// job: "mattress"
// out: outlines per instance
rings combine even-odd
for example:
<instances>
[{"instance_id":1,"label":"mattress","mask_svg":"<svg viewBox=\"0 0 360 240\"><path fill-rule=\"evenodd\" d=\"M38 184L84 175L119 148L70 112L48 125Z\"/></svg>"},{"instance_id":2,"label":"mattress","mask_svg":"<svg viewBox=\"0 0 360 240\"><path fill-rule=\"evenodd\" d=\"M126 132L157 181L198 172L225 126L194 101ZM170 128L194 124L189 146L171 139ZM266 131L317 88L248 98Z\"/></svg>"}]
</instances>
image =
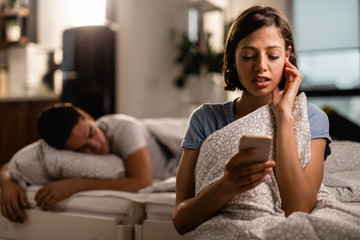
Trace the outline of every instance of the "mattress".
<instances>
[{"instance_id":1,"label":"mattress","mask_svg":"<svg viewBox=\"0 0 360 240\"><path fill-rule=\"evenodd\" d=\"M172 217L174 208L176 194L173 192L171 193L157 193L158 197L158 199L162 199L162 202L158 201L159 202L147 202L145 206L145 211L147 220L148 219L161 220L165 220L172 221Z\"/></svg>"},{"instance_id":2,"label":"mattress","mask_svg":"<svg viewBox=\"0 0 360 240\"><path fill-rule=\"evenodd\" d=\"M115 217L123 223L127 223L131 224L140 223L146 218L162 219L171 220L175 201L175 192L142 193L132 193L120 191L106 190L94 190L90 191L84 191L74 194L70 197L58 203L53 207L52 211L56 212L89 213L104 216ZM27 189L27 197L31 207L35 207L36 203L34 199L36 193L40 186L32 186Z\"/></svg>"},{"instance_id":3,"label":"mattress","mask_svg":"<svg viewBox=\"0 0 360 240\"><path fill-rule=\"evenodd\" d=\"M161 239L173 239L172 237L179 236L172 225L171 218L175 200L175 193L131 193L119 191L101 190L85 191L74 194L70 197L56 204L51 211L42 211L36 205L34 198L40 186L29 186L26 192L31 208L25 211L28 217L28 221L23 224L12 223L0 215L0 238L37 240L41 239L65 239L70 237L72 239L119 239L134 239L134 225L140 226L140 231L137 236L142 236L142 224L145 224L144 233L145 239L152 236L149 236L154 229L154 222L150 221L145 223L147 217L165 220L159 224L155 223L158 230L166 237Z\"/></svg>"},{"instance_id":4,"label":"mattress","mask_svg":"<svg viewBox=\"0 0 360 240\"><path fill-rule=\"evenodd\" d=\"M176 196L175 192L162 192L158 193L151 193L154 198L156 196L157 201L148 201L145 205L145 212L146 218L141 225L134 225L135 240L156 240L163 239L182 240L186 240L190 239L191 232L182 236L178 234L174 227L172 222L172 218Z\"/></svg>"},{"instance_id":5,"label":"mattress","mask_svg":"<svg viewBox=\"0 0 360 240\"><path fill-rule=\"evenodd\" d=\"M94 190L90 191L85 191L74 194L70 197L58 203L52 208L52 212L91 214L106 217L115 217L122 223L132 224L141 222L144 217L144 203L142 202L143 198L134 193L122 192L123 191L100 190ZM35 207L36 203L34 199L36 193L40 186L30 186L27 190L27 198L31 207Z\"/></svg>"},{"instance_id":6,"label":"mattress","mask_svg":"<svg viewBox=\"0 0 360 240\"><path fill-rule=\"evenodd\" d=\"M129 231L133 229L132 225L129 224L121 225L119 219L110 217L98 216L90 214L44 211L39 211L37 208L26 210L26 213L28 220L22 224L10 222L2 216L0 216L0 239L4 239L49 240L47 239L56 240L70 239L83 240L97 240L120 239L133 239L131 238L126 238ZM119 230L119 225L123 228ZM122 234L121 238L118 237Z\"/></svg>"}]
</instances>

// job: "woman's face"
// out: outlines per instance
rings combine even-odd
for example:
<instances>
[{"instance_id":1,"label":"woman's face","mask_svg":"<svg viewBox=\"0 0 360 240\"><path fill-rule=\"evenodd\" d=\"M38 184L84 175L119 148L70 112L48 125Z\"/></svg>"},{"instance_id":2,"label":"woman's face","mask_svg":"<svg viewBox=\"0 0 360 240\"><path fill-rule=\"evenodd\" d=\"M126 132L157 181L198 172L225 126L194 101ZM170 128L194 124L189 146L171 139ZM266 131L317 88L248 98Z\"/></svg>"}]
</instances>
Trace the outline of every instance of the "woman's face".
<instances>
[{"instance_id":1,"label":"woman's face","mask_svg":"<svg viewBox=\"0 0 360 240\"><path fill-rule=\"evenodd\" d=\"M235 67L237 70L238 77L240 81L245 88L246 91L255 96L262 96L270 94L278 85L282 79L285 61L285 57L289 57L290 53L289 51L285 51L285 42L278 29L273 26L269 26L258 29L243 39L239 42L235 51Z\"/></svg>"}]
</instances>

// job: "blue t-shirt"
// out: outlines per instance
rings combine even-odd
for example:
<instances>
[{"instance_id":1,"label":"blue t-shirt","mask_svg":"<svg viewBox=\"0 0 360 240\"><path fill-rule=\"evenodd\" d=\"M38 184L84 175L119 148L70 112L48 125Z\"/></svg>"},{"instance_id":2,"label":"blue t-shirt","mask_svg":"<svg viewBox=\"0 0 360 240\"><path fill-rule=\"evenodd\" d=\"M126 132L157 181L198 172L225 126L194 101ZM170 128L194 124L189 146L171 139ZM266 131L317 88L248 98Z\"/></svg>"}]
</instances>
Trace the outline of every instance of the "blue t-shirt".
<instances>
[{"instance_id":1,"label":"blue t-shirt","mask_svg":"<svg viewBox=\"0 0 360 240\"><path fill-rule=\"evenodd\" d=\"M233 110L234 101L230 101L222 104L204 104L199 107L192 113L186 133L181 145L184 148L199 150L205 139L213 132L220 129L234 121ZM326 159L331 152L329 144L331 142L331 138L329 134L329 123L327 115L323 111L313 104L308 103L307 107L309 123L310 125L311 139L326 138L327 140L324 159Z\"/></svg>"}]
</instances>

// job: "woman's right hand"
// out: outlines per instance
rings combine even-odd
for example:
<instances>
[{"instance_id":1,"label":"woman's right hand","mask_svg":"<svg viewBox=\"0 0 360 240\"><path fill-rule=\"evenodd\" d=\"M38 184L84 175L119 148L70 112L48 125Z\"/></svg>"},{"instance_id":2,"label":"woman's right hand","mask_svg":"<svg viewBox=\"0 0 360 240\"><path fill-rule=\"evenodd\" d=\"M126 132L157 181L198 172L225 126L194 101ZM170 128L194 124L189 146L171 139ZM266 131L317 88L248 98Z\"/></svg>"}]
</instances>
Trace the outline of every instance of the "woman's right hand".
<instances>
[{"instance_id":1,"label":"woman's right hand","mask_svg":"<svg viewBox=\"0 0 360 240\"><path fill-rule=\"evenodd\" d=\"M226 162L224 175L220 181L222 181L224 185L224 189L227 189L229 195L234 196L242 193L254 188L260 184L265 181L267 175L273 171L273 167L275 167L275 162L271 160L259 163L244 163L247 158L257 153L257 149L246 149L240 151L235 154Z\"/></svg>"}]
</instances>

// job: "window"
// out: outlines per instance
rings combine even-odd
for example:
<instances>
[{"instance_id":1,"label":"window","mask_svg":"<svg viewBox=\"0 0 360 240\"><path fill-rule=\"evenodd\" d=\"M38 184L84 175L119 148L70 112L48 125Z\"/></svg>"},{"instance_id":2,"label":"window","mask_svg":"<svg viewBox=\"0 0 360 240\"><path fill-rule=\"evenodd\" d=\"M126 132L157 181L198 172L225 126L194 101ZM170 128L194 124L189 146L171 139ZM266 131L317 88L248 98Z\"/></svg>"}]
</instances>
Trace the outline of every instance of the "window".
<instances>
[{"instance_id":1,"label":"window","mask_svg":"<svg viewBox=\"0 0 360 240\"><path fill-rule=\"evenodd\" d=\"M353 0L340 1L336 0L293 0L293 23L295 39L299 61L299 69L303 76L302 90L307 92L308 96L314 93L321 95L342 95L349 91L353 94L356 89L360 94L360 52L359 19L359 0Z\"/></svg>"}]
</instances>

